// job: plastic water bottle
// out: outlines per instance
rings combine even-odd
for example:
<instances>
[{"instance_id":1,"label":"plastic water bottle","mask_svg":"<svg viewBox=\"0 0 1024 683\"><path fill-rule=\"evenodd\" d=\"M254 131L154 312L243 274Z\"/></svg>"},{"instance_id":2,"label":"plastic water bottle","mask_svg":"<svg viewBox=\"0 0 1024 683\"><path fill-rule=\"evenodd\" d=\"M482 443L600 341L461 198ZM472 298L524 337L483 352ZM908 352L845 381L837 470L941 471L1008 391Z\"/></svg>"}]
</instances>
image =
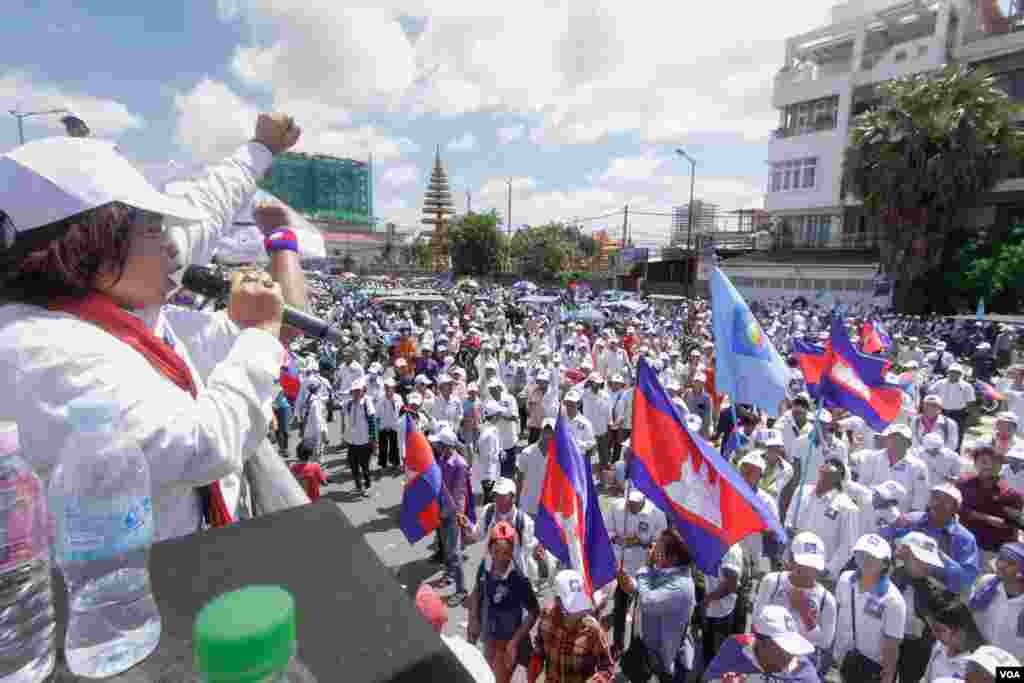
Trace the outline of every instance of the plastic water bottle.
<instances>
[{"instance_id":1,"label":"plastic water bottle","mask_svg":"<svg viewBox=\"0 0 1024 683\"><path fill-rule=\"evenodd\" d=\"M297 658L296 615L294 599L288 591L276 586L250 586L220 596L206 605L197 616L193 632L194 658L198 677L193 680L203 683L316 683L316 679Z\"/></svg>"},{"instance_id":2,"label":"plastic water bottle","mask_svg":"<svg viewBox=\"0 0 1024 683\"><path fill-rule=\"evenodd\" d=\"M18 429L14 422L0 422L0 683L37 683L47 678L54 669L55 659L54 635L55 629L49 559L49 521L44 490L40 479L20 456Z\"/></svg>"},{"instance_id":3,"label":"plastic water bottle","mask_svg":"<svg viewBox=\"0 0 1024 683\"><path fill-rule=\"evenodd\" d=\"M151 591L147 562L154 529L150 479L147 460L134 440L115 431L112 403L82 398L69 405L69 418L74 431L51 476L49 488L50 507L56 520L55 555L68 587L69 620L64 653L71 672L82 677L99 678L115 675L142 661L158 646L161 630L161 619Z\"/></svg>"}]
</instances>

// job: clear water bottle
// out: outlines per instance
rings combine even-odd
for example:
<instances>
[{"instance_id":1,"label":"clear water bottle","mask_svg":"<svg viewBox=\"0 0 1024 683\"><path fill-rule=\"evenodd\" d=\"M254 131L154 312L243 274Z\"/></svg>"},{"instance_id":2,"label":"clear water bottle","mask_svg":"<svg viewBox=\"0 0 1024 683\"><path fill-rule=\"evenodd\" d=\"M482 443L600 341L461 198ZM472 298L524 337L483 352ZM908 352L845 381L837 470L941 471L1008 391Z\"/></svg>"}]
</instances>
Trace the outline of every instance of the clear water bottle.
<instances>
[{"instance_id":1,"label":"clear water bottle","mask_svg":"<svg viewBox=\"0 0 1024 683\"><path fill-rule=\"evenodd\" d=\"M285 589L275 586L250 586L220 596L206 605L197 616L193 632L194 659L197 675L193 680L203 683L316 683L315 678L297 657L296 614L294 599Z\"/></svg>"},{"instance_id":2,"label":"clear water bottle","mask_svg":"<svg viewBox=\"0 0 1024 683\"><path fill-rule=\"evenodd\" d=\"M44 490L40 479L20 456L18 429L14 422L0 422L0 683L37 683L47 678L54 669L55 659L54 635L55 627L49 560L49 521Z\"/></svg>"},{"instance_id":3,"label":"clear water bottle","mask_svg":"<svg viewBox=\"0 0 1024 683\"><path fill-rule=\"evenodd\" d=\"M112 402L82 398L68 405L73 434L59 459L49 484L50 507L56 523L55 556L67 583L69 619L65 643L65 655L70 672L83 677L100 678L115 675L142 661L158 646L161 630L161 619L149 586L148 555L154 531L150 476L147 462L135 440L115 430Z\"/></svg>"}]
</instances>

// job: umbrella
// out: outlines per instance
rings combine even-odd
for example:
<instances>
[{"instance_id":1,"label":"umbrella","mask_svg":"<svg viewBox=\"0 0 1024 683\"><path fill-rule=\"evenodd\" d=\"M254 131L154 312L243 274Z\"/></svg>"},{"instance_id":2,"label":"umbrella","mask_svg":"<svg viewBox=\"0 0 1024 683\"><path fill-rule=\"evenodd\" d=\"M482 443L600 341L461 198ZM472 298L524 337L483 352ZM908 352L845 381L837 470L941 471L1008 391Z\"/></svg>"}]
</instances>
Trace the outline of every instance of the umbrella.
<instances>
[{"instance_id":1,"label":"umbrella","mask_svg":"<svg viewBox=\"0 0 1024 683\"><path fill-rule=\"evenodd\" d=\"M510 287L515 290L520 289L530 291L536 290L538 286L528 281L518 281Z\"/></svg>"}]
</instances>

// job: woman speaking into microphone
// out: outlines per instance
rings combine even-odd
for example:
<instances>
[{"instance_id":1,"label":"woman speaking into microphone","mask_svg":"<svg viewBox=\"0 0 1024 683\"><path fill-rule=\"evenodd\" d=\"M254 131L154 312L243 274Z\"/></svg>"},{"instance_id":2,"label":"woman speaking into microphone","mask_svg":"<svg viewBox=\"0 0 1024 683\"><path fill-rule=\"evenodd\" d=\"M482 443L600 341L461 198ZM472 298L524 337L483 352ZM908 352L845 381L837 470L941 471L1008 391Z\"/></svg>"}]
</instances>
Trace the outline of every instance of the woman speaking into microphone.
<instances>
[{"instance_id":1,"label":"woman speaking into microphone","mask_svg":"<svg viewBox=\"0 0 1024 683\"><path fill-rule=\"evenodd\" d=\"M197 181L187 200L159 193L108 141L62 137L29 142L0 158L0 416L18 422L24 456L46 480L72 435L66 408L74 399L93 398L115 404L115 429L133 436L149 461L157 541L232 522L234 510L220 483L241 474L244 459L265 439L284 350L280 341L283 298L280 287L269 275L253 272L235 274L227 316L164 306L165 299L177 285L170 277L180 266L178 248L167 236L167 221L185 225L198 244L216 241L218 231L229 224L276 153L292 147L300 134L288 118L261 115L252 140Z\"/></svg>"}]
</instances>

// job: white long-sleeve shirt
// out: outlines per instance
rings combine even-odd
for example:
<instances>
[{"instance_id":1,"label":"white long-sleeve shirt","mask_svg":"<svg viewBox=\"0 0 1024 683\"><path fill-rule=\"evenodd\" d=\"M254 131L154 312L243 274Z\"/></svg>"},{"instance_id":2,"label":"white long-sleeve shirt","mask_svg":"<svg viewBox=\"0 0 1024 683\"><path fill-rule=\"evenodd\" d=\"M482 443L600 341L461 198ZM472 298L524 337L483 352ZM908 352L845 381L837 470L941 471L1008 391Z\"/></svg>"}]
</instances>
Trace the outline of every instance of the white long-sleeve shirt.
<instances>
[{"instance_id":1,"label":"white long-sleeve shirt","mask_svg":"<svg viewBox=\"0 0 1024 683\"><path fill-rule=\"evenodd\" d=\"M584 415L590 422L593 428L595 436L599 437L607 433L611 417L611 405L608 396L604 391L594 392L588 390L583 392L582 401L582 411Z\"/></svg>"},{"instance_id":2,"label":"white long-sleeve shirt","mask_svg":"<svg viewBox=\"0 0 1024 683\"><path fill-rule=\"evenodd\" d=\"M398 426L398 421L404 402L400 394L394 393L390 400L384 395L379 396L375 402L375 408L378 421L379 429L397 430Z\"/></svg>"},{"instance_id":3,"label":"white long-sleeve shirt","mask_svg":"<svg viewBox=\"0 0 1024 683\"><path fill-rule=\"evenodd\" d=\"M625 388L612 394L610 401L611 405L611 419L613 424L619 424L621 429L631 430L632 426L633 388Z\"/></svg>"},{"instance_id":4,"label":"white long-sleeve shirt","mask_svg":"<svg viewBox=\"0 0 1024 683\"><path fill-rule=\"evenodd\" d=\"M577 414L576 417L569 421L569 426L573 434L577 447L581 454L585 453L596 446L596 440L593 428L589 421L586 417L581 414Z\"/></svg>"},{"instance_id":5,"label":"white long-sleeve shirt","mask_svg":"<svg viewBox=\"0 0 1024 683\"><path fill-rule=\"evenodd\" d=\"M198 531L202 520L197 487L240 474L245 457L254 452L266 436L284 349L278 340L259 328L241 331L226 316L165 306L139 316L159 336L174 335L173 347L190 368L199 393L196 400L156 370L141 354L96 326L68 314L20 304L0 306L0 374L8 382L0 400L0 413L18 423L24 457L45 481L74 432L67 418L67 405L76 399L89 397L113 402L118 432L134 437L149 461L157 541Z\"/></svg>"},{"instance_id":6,"label":"white long-sleeve shirt","mask_svg":"<svg viewBox=\"0 0 1024 683\"><path fill-rule=\"evenodd\" d=\"M902 513L925 510L930 494L931 486L929 469L921 459L909 453L894 464L890 464L889 455L885 449L866 453L859 469L861 485L871 487L889 480L898 481L907 492L899 506Z\"/></svg>"},{"instance_id":7,"label":"white long-sleeve shirt","mask_svg":"<svg viewBox=\"0 0 1024 683\"><path fill-rule=\"evenodd\" d=\"M859 526L858 507L848 495L841 491L833 489L820 498L815 492L814 486L806 485L797 491L787 511L786 520L786 527L803 531L812 531L825 543L827 561L825 569L831 577L837 577L839 572L851 557L853 545L858 541ZM799 506L799 518L796 517Z\"/></svg>"}]
</instances>

